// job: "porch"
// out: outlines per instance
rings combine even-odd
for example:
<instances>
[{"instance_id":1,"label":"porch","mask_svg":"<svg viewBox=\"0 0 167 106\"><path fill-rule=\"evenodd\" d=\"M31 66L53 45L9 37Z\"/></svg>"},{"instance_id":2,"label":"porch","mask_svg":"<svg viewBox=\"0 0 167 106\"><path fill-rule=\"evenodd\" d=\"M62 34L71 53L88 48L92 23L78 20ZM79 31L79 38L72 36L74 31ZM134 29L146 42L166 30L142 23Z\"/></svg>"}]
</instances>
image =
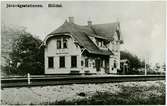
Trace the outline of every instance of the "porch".
<instances>
[{"instance_id":1,"label":"porch","mask_svg":"<svg viewBox=\"0 0 167 106\"><path fill-rule=\"evenodd\" d=\"M88 54L83 54L81 57L81 69L82 71L80 72L87 74L109 74L109 55L101 55L86 53Z\"/></svg>"}]
</instances>

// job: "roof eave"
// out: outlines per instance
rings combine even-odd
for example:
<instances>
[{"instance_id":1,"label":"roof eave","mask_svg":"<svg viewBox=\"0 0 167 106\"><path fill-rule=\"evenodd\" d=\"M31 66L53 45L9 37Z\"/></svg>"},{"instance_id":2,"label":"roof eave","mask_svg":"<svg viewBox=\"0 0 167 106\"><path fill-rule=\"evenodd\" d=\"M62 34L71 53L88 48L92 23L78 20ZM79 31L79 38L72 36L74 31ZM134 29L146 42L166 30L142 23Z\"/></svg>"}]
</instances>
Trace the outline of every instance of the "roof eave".
<instances>
[{"instance_id":1,"label":"roof eave","mask_svg":"<svg viewBox=\"0 0 167 106\"><path fill-rule=\"evenodd\" d=\"M86 51L91 54L101 55L104 56L109 56L114 54L110 51L107 51L111 53L105 54L101 52L102 53L98 52L89 50L85 48L82 53L83 55L84 51Z\"/></svg>"},{"instance_id":2,"label":"roof eave","mask_svg":"<svg viewBox=\"0 0 167 106\"><path fill-rule=\"evenodd\" d=\"M46 36L43 41L41 45L40 44L40 48L41 46L45 46L48 39L55 36L61 36L62 34L68 36L70 36L71 38L71 36L70 32L60 32L62 33L57 33L51 34L51 33Z\"/></svg>"}]
</instances>

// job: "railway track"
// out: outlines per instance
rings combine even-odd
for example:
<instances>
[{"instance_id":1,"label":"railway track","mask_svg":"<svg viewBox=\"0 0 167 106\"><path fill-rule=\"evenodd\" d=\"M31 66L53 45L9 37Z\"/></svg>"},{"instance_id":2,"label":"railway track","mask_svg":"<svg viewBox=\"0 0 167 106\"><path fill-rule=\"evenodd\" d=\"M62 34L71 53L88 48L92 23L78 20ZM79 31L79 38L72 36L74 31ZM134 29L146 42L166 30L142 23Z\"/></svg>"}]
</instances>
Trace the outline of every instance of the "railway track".
<instances>
[{"instance_id":1,"label":"railway track","mask_svg":"<svg viewBox=\"0 0 167 106\"><path fill-rule=\"evenodd\" d=\"M150 75L146 76L142 75L98 75L89 75L85 76L80 75L76 76L60 76L58 77L50 75L51 76L44 77L46 76L40 77L34 77L30 78L30 82L28 85L28 78L24 77L15 78L5 78L1 79L1 88L18 87L23 87L40 86L58 85L75 84L94 83L107 83L122 82L139 81L148 81L161 80L165 80L165 76L163 75Z\"/></svg>"}]
</instances>

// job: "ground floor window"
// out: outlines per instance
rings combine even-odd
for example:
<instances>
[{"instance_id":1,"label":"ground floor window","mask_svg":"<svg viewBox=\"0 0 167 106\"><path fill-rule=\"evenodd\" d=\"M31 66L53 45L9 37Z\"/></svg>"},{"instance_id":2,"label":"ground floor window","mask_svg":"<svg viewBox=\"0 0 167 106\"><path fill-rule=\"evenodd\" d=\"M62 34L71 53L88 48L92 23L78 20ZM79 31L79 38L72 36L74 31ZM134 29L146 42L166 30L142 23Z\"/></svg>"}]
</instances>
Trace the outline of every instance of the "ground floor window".
<instances>
[{"instance_id":1,"label":"ground floor window","mask_svg":"<svg viewBox=\"0 0 167 106\"><path fill-rule=\"evenodd\" d=\"M98 60L100 61L100 67L103 67L103 60L102 59Z\"/></svg>"},{"instance_id":2,"label":"ground floor window","mask_svg":"<svg viewBox=\"0 0 167 106\"><path fill-rule=\"evenodd\" d=\"M64 68L65 66L65 56L60 56L59 60L59 64L60 68Z\"/></svg>"},{"instance_id":3,"label":"ground floor window","mask_svg":"<svg viewBox=\"0 0 167 106\"><path fill-rule=\"evenodd\" d=\"M81 66L85 65L84 64L83 59L81 62Z\"/></svg>"},{"instance_id":4,"label":"ground floor window","mask_svg":"<svg viewBox=\"0 0 167 106\"><path fill-rule=\"evenodd\" d=\"M52 57L48 57L48 68L54 68L54 58Z\"/></svg>"},{"instance_id":5,"label":"ground floor window","mask_svg":"<svg viewBox=\"0 0 167 106\"><path fill-rule=\"evenodd\" d=\"M96 68L94 59L92 64L93 66L93 68Z\"/></svg>"},{"instance_id":6,"label":"ground floor window","mask_svg":"<svg viewBox=\"0 0 167 106\"><path fill-rule=\"evenodd\" d=\"M114 67L115 69L117 65L116 64L116 60L114 60Z\"/></svg>"},{"instance_id":7,"label":"ground floor window","mask_svg":"<svg viewBox=\"0 0 167 106\"><path fill-rule=\"evenodd\" d=\"M77 56L71 56L71 65L72 69L73 67L77 67Z\"/></svg>"},{"instance_id":8,"label":"ground floor window","mask_svg":"<svg viewBox=\"0 0 167 106\"><path fill-rule=\"evenodd\" d=\"M88 67L88 58L86 58L85 61L85 67Z\"/></svg>"},{"instance_id":9,"label":"ground floor window","mask_svg":"<svg viewBox=\"0 0 167 106\"><path fill-rule=\"evenodd\" d=\"M96 70L99 71L100 71L101 64L100 59L96 59L95 62Z\"/></svg>"}]
</instances>

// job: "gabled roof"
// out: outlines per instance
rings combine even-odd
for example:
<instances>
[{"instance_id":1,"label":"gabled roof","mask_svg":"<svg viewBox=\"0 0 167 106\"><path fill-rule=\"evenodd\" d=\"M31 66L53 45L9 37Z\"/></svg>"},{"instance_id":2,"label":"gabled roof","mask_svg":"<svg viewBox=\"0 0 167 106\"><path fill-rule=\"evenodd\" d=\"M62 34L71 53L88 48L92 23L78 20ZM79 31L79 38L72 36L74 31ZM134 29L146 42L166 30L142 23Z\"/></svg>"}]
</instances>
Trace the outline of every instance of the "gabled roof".
<instances>
[{"instance_id":1,"label":"gabled roof","mask_svg":"<svg viewBox=\"0 0 167 106\"><path fill-rule=\"evenodd\" d=\"M116 31L117 31L117 26L118 28L119 23L100 24L92 25L91 27L89 26L81 26L73 23L67 22L65 22L65 23L55 30L49 34L48 33L47 39L50 35L54 36L52 35L56 36L57 34L64 33L69 33L79 44L79 45L84 47L89 53L105 55L111 55L112 53L111 51L107 50L102 50L97 47L89 37L90 36L91 36L95 37L109 40L113 40L113 36ZM48 40L46 39L43 41L46 42L45 40Z\"/></svg>"},{"instance_id":2,"label":"gabled roof","mask_svg":"<svg viewBox=\"0 0 167 106\"><path fill-rule=\"evenodd\" d=\"M113 40L113 36L117 29L117 26L120 24L118 23L110 23L106 24L96 24L91 26L91 28L96 34L96 35L100 36L104 38L109 38L107 39Z\"/></svg>"},{"instance_id":3,"label":"gabled roof","mask_svg":"<svg viewBox=\"0 0 167 106\"><path fill-rule=\"evenodd\" d=\"M117 30L118 31L119 31L120 34L120 29L117 29L120 27L119 22L110 23L102 24L96 24L89 26L83 26L72 23L66 22L57 29L50 33L50 34L54 35L52 34L67 32L71 32L75 30L75 31L84 32L89 36L97 37L98 39L98 37L104 39L113 40L113 36ZM119 35L119 39L122 43L123 41L123 40L121 35Z\"/></svg>"}]
</instances>

